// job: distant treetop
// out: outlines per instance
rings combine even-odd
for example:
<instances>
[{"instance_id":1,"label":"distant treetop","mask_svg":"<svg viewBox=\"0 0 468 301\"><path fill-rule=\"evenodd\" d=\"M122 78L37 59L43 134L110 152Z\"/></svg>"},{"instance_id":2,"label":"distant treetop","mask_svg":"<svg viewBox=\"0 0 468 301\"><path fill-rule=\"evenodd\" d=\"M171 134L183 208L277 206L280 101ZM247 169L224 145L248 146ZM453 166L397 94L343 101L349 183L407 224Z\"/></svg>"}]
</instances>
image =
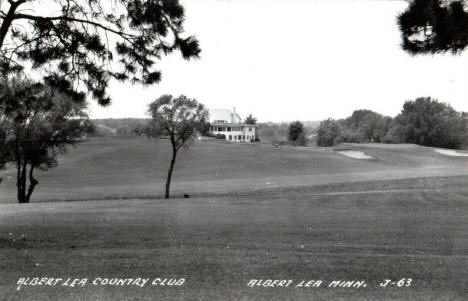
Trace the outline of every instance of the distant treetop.
<instances>
[{"instance_id":1,"label":"distant treetop","mask_svg":"<svg viewBox=\"0 0 468 301\"><path fill-rule=\"evenodd\" d=\"M253 117L252 114L249 114L244 121L244 123L252 125L255 125L257 122L257 118Z\"/></svg>"}]
</instances>

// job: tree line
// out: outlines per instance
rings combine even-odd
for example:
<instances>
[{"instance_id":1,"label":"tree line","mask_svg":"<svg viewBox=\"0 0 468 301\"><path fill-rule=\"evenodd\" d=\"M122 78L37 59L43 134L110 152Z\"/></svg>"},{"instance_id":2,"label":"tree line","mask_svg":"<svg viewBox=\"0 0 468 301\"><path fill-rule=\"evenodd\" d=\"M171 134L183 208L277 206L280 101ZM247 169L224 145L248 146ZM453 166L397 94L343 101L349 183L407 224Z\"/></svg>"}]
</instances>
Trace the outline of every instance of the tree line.
<instances>
[{"instance_id":1,"label":"tree line","mask_svg":"<svg viewBox=\"0 0 468 301\"><path fill-rule=\"evenodd\" d=\"M296 122L266 122L258 123L257 132L258 137L264 142L278 143L282 144L291 142L290 128L291 124ZM300 121L304 135L304 138L308 138L307 136L314 133L318 126L320 122L318 121ZM296 135L293 133L293 138Z\"/></svg>"},{"instance_id":2,"label":"tree line","mask_svg":"<svg viewBox=\"0 0 468 301\"><path fill-rule=\"evenodd\" d=\"M328 119L321 122L317 132L317 146L332 146L344 142L408 143L413 143L425 146L460 149L468 145L467 131L468 127L468 114L464 112L457 112L450 105L428 97L422 97L412 101L406 101L400 114L393 118L379 114L369 110L357 110L348 118L338 120Z\"/></svg>"},{"instance_id":3,"label":"tree line","mask_svg":"<svg viewBox=\"0 0 468 301\"><path fill-rule=\"evenodd\" d=\"M150 118L115 118L110 119L91 119L90 124L88 128L87 135L89 137L118 136L137 136L146 135L147 130L151 120Z\"/></svg>"}]
</instances>

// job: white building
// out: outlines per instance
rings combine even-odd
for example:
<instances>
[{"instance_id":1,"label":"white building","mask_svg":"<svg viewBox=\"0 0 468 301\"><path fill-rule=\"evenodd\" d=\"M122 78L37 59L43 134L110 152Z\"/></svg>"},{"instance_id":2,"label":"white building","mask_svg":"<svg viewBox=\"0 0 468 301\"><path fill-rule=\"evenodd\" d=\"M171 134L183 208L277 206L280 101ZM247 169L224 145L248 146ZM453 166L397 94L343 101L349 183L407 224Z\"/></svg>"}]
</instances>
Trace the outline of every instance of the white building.
<instances>
[{"instance_id":1,"label":"white building","mask_svg":"<svg viewBox=\"0 0 468 301\"><path fill-rule=\"evenodd\" d=\"M256 134L256 125L252 125L243 123L241 118L236 112L234 107L232 112L227 109L219 109L210 111L210 122L211 126L210 130L212 134L217 135L224 135L226 140L230 141L241 142L239 141L247 142L251 142L255 140Z\"/></svg>"}]
</instances>

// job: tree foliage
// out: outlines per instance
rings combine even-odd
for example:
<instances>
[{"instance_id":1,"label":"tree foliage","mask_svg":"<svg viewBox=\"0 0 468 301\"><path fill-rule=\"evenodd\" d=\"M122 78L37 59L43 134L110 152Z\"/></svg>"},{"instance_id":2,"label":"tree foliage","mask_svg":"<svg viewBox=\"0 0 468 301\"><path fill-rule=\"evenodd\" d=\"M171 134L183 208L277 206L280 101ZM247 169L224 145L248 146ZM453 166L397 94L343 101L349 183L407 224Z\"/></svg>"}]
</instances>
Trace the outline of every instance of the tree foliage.
<instances>
[{"instance_id":1,"label":"tree foliage","mask_svg":"<svg viewBox=\"0 0 468 301\"><path fill-rule=\"evenodd\" d=\"M467 145L468 137L466 133L468 126L468 114L461 112L457 112L449 105L428 97L405 102L400 114L394 118L384 116L368 110L357 110L348 118L334 121L330 119L324 121L319 125L317 145L322 146L331 146L342 142L365 143L373 142L388 143L413 143L428 146L451 148L460 148Z\"/></svg>"},{"instance_id":2,"label":"tree foliage","mask_svg":"<svg viewBox=\"0 0 468 301\"><path fill-rule=\"evenodd\" d=\"M284 142L287 141L288 132L289 128L289 124L284 122L280 123L266 122L268 123L262 123L258 124L258 126L256 130L256 136L258 137L262 137L262 139L275 143L275 142L282 141Z\"/></svg>"},{"instance_id":3,"label":"tree foliage","mask_svg":"<svg viewBox=\"0 0 468 301\"><path fill-rule=\"evenodd\" d=\"M419 98L413 101L406 101L401 112L395 119L394 127L403 143L414 143L427 146L450 148L458 148L462 147L466 140L466 131L468 127L467 114L455 111L450 105L443 103L429 97L424 98Z\"/></svg>"},{"instance_id":4,"label":"tree foliage","mask_svg":"<svg viewBox=\"0 0 468 301\"><path fill-rule=\"evenodd\" d=\"M333 119L329 118L329 119L322 121L319 126L317 134L317 145L320 146L332 146L338 143L338 141L341 137L341 130L337 123Z\"/></svg>"},{"instance_id":5,"label":"tree foliage","mask_svg":"<svg viewBox=\"0 0 468 301\"><path fill-rule=\"evenodd\" d=\"M392 124L392 118L384 116L369 110L355 110L352 115L344 119L337 120L329 119L322 122L319 127L317 145L322 146L331 146L343 142L365 143L374 142L385 142L384 140Z\"/></svg>"},{"instance_id":6,"label":"tree foliage","mask_svg":"<svg viewBox=\"0 0 468 301\"><path fill-rule=\"evenodd\" d=\"M208 111L203 104L199 103L197 100L188 98L182 95L176 98L171 95L163 95L149 105L149 112L152 118L152 122L150 128L149 135L153 137L170 140L172 148L172 157L167 177L165 197L169 198L170 185L173 171L178 151L184 146L188 147L198 131L203 127L208 119Z\"/></svg>"},{"instance_id":7,"label":"tree foliage","mask_svg":"<svg viewBox=\"0 0 468 301\"><path fill-rule=\"evenodd\" d=\"M463 0L413 0L405 12L398 17L398 22L402 36L402 48L406 51L412 54L435 53L441 53L449 51L453 53L457 53L465 49L468 44L468 13L466 9L467 2Z\"/></svg>"},{"instance_id":8,"label":"tree foliage","mask_svg":"<svg viewBox=\"0 0 468 301\"><path fill-rule=\"evenodd\" d=\"M250 114L245 118L244 122L245 124L256 125L257 121L257 118L256 118L252 116L254 115Z\"/></svg>"},{"instance_id":9,"label":"tree foliage","mask_svg":"<svg viewBox=\"0 0 468 301\"><path fill-rule=\"evenodd\" d=\"M340 121L338 121L342 129L342 138L341 140L349 142L382 142L392 122L392 118L384 116L369 110L355 110L350 117Z\"/></svg>"},{"instance_id":10,"label":"tree foliage","mask_svg":"<svg viewBox=\"0 0 468 301\"><path fill-rule=\"evenodd\" d=\"M84 111L86 107L86 102L77 102L70 97L58 92L47 84L33 83L27 80L18 80L12 81L4 81L1 85L3 92L0 96L0 117L4 141L1 151L5 162L14 162L17 170L17 195L19 203L28 203L38 182L34 175L35 169L46 170L57 166L57 155L66 151L67 145L75 144L85 131L87 117Z\"/></svg>"},{"instance_id":11,"label":"tree foliage","mask_svg":"<svg viewBox=\"0 0 468 301\"><path fill-rule=\"evenodd\" d=\"M49 83L60 91L80 100L85 92L90 92L93 98L103 105L108 104L111 100L107 92L108 81L112 78L122 81L138 82L149 85L160 81L161 74L154 64L163 56L178 50L185 59L197 57L200 51L198 42L193 36L183 37L184 9L178 0L122 0L112 1L86 0L46 0L41 2L33 0L7 0L0 8L0 74L20 71L30 66L34 70L43 72Z\"/></svg>"},{"instance_id":12,"label":"tree foliage","mask_svg":"<svg viewBox=\"0 0 468 301\"><path fill-rule=\"evenodd\" d=\"M304 125L299 121L294 121L296 122L292 122L289 126L288 135L288 141L294 145L306 146L306 141Z\"/></svg>"},{"instance_id":13,"label":"tree foliage","mask_svg":"<svg viewBox=\"0 0 468 301\"><path fill-rule=\"evenodd\" d=\"M207 120L205 120L205 121L200 127L198 130L199 131L201 135L207 136L210 135L211 127L211 123Z\"/></svg>"}]
</instances>

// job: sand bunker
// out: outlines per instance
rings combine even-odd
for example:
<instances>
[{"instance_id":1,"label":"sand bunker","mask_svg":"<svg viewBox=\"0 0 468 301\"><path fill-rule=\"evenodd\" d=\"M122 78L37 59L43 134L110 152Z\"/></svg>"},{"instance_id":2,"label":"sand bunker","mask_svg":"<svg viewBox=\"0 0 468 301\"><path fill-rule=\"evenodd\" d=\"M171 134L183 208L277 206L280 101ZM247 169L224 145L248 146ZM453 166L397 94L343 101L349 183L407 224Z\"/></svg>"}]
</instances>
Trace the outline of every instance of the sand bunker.
<instances>
[{"instance_id":1,"label":"sand bunker","mask_svg":"<svg viewBox=\"0 0 468 301\"><path fill-rule=\"evenodd\" d=\"M433 149L437 152L444 155L450 156L467 157L468 157L468 153L464 152L460 152L455 150L447 149Z\"/></svg>"},{"instance_id":2,"label":"sand bunker","mask_svg":"<svg viewBox=\"0 0 468 301\"><path fill-rule=\"evenodd\" d=\"M357 159L368 160L373 159L375 158L371 156L362 151L348 150L337 150L336 152L351 158Z\"/></svg>"}]
</instances>

